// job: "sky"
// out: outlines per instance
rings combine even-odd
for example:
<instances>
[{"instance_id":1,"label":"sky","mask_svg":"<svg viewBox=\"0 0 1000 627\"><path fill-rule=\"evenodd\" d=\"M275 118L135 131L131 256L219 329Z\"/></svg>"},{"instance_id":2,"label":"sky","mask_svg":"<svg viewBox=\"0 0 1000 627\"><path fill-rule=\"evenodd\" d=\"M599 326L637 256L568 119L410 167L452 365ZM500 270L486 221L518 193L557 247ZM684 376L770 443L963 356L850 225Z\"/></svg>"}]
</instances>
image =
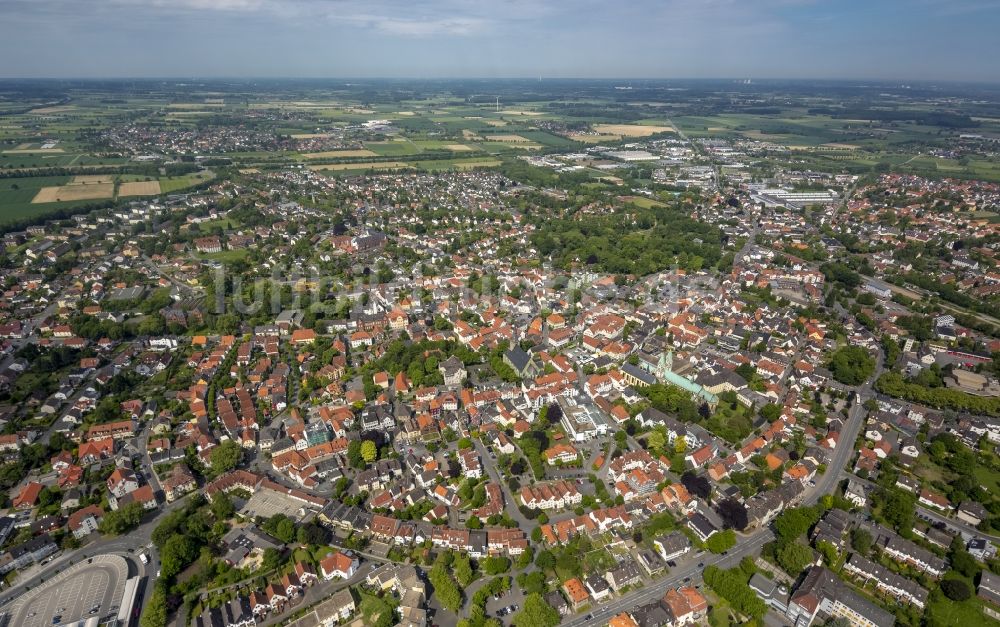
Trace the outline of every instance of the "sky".
<instances>
[{"instance_id":1,"label":"sky","mask_svg":"<svg viewBox=\"0 0 1000 627\"><path fill-rule=\"evenodd\" d=\"M1000 0L0 0L0 78L168 77L173 78L331 77L459 78L463 77L632 78L821 78L1000 82Z\"/></svg>"}]
</instances>

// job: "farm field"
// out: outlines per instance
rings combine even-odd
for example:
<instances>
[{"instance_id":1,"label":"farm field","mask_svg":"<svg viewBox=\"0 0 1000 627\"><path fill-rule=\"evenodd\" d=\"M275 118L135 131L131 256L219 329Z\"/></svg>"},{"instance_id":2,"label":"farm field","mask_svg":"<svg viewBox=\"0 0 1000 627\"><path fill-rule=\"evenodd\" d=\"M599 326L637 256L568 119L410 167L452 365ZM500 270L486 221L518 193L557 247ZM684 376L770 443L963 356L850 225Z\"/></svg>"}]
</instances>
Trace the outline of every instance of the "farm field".
<instances>
[{"instance_id":1,"label":"farm field","mask_svg":"<svg viewBox=\"0 0 1000 627\"><path fill-rule=\"evenodd\" d=\"M161 193L160 181L140 181L138 182L127 182L119 184L118 193L118 197L145 196L157 195Z\"/></svg>"},{"instance_id":2,"label":"farm field","mask_svg":"<svg viewBox=\"0 0 1000 627\"><path fill-rule=\"evenodd\" d=\"M114 195L114 183L72 183L60 186L45 187L41 188L31 202L36 204L85 200L108 199Z\"/></svg>"},{"instance_id":3,"label":"farm field","mask_svg":"<svg viewBox=\"0 0 1000 627\"><path fill-rule=\"evenodd\" d=\"M198 173L185 176L166 178L159 179L160 193L166 194L181 190L196 185L213 178L212 173Z\"/></svg>"},{"instance_id":4,"label":"farm field","mask_svg":"<svg viewBox=\"0 0 1000 627\"><path fill-rule=\"evenodd\" d=\"M617 135L627 137L646 137L654 134L668 132L673 132L673 128L668 126L639 125L625 124L596 124L592 128L600 134Z\"/></svg>"},{"instance_id":5,"label":"farm field","mask_svg":"<svg viewBox=\"0 0 1000 627\"><path fill-rule=\"evenodd\" d=\"M379 155L371 150L363 149L357 150L337 150L314 153L305 153L301 156L306 159L319 159L342 158L349 158L372 157Z\"/></svg>"}]
</instances>

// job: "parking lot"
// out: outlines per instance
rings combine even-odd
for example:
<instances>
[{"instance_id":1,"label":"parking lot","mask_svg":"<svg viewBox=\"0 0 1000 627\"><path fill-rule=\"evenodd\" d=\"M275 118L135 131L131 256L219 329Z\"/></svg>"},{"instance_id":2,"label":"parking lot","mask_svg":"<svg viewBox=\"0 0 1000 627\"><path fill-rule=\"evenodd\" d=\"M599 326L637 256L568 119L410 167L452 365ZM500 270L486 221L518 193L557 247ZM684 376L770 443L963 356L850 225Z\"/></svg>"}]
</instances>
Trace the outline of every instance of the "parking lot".
<instances>
[{"instance_id":1,"label":"parking lot","mask_svg":"<svg viewBox=\"0 0 1000 627\"><path fill-rule=\"evenodd\" d=\"M24 595L13 604L8 612L11 619L9 624L21 627L38 627L70 623L95 616L103 619L116 613L124 591L124 585L128 575L128 563L123 557L115 555L103 555L92 558L89 562L77 564Z\"/></svg>"}]
</instances>

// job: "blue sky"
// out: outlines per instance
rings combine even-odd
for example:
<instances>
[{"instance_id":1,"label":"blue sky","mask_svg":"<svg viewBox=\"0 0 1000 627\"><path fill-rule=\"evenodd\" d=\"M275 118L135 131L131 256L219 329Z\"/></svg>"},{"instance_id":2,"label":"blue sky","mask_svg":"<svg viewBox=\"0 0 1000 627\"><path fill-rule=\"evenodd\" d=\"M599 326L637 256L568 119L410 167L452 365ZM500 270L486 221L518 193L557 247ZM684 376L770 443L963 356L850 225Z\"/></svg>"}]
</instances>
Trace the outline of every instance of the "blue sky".
<instances>
[{"instance_id":1,"label":"blue sky","mask_svg":"<svg viewBox=\"0 0 1000 627\"><path fill-rule=\"evenodd\" d=\"M668 77L835 78L1000 81L1000 0L302 0L0 0L0 77Z\"/></svg>"}]
</instances>

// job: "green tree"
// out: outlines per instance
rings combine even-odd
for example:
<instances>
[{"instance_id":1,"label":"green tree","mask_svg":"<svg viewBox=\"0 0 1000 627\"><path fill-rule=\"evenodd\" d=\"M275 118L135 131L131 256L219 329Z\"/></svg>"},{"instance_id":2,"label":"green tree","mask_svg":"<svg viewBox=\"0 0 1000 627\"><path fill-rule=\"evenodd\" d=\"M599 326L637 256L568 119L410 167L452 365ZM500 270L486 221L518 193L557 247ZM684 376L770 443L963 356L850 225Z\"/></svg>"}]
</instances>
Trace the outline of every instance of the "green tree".
<instances>
[{"instance_id":1,"label":"green tree","mask_svg":"<svg viewBox=\"0 0 1000 627\"><path fill-rule=\"evenodd\" d=\"M735 532L731 529L717 532L711 535L705 543L705 547L712 553L720 554L732 548L736 543L736 537Z\"/></svg>"},{"instance_id":2,"label":"green tree","mask_svg":"<svg viewBox=\"0 0 1000 627\"><path fill-rule=\"evenodd\" d=\"M145 511L141 503L133 502L120 507L118 510L109 512L103 517L99 526L99 530L106 535L115 536L124 534L134 529L138 526Z\"/></svg>"},{"instance_id":3,"label":"green tree","mask_svg":"<svg viewBox=\"0 0 1000 627\"><path fill-rule=\"evenodd\" d=\"M851 544L854 550L862 554L867 554L870 550L873 544L873 539L870 533L866 530L858 528L851 532Z\"/></svg>"},{"instance_id":4,"label":"green tree","mask_svg":"<svg viewBox=\"0 0 1000 627\"><path fill-rule=\"evenodd\" d=\"M883 490L883 498L881 510L881 514L887 522L901 532L912 528L915 512L915 499L913 495L900 489Z\"/></svg>"},{"instance_id":5,"label":"green tree","mask_svg":"<svg viewBox=\"0 0 1000 627\"><path fill-rule=\"evenodd\" d=\"M508 558L497 556L490 556L485 558L481 561L481 565L485 573L492 575L497 575L508 572L510 566L510 561Z\"/></svg>"},{"instance_id":6,"label":"green tree","mask_svg":"<svg viewBox=\"0 0 1000 627\"><path fill-rule=\"evenodd\" d=\"M469 556L464 554L460 554L455 557L452 566L453 573L458 583L464 587L468 586L475 579L475 575Z\"/></svg>"},{"instance_id":7,"label":"green tree","mask_svg":"<svg viewBox=\"0 0 1000 627\"><path fill-rule=\"evenodd\" d=\"M377 459L378 451L375 442L370 440L366 440L362 442L360 452L362 457L366 463L372 463Z\"/></svg>"},{"instance_id":8,"label":"green tree","mask_svg":"<svg viewBox=\"0 0 1000 627\"><path fill-rule=\"evenodd\" d=\"M805 534L818 520L821 514L819 508L806 506L785 509L775 520L774 526L781 543L788 543Z\"/></svg>"},{"instance_id":9,"label":"green tree","mask_svg":"<svg viewBox=\"0 0 1000 627\"><path fill-rule=\"evenodd\" d=\"M797 542L790 542L777 550L776 557L778 564L788 573L793 576L796 576L809 565L813 562L815 558L812 549L804 545Z\"/></svg>"},{"instance_id":10,"label":"green tree","mask_svg":"<svg viewBox=\"0 0 1000 627\"><path fill-rule=\"evenodd\" d=\"M446 567L443 562L438 561L427 575L434 588L434 594L444 608L452 612L456 612L462 607L462 595L451 576L448 573Z\"/></svg>"},{"instance_id":11,"label":"green tree","mask_svg":"<svg viewBox=\"0 0 1000 627\"><path fill-rule=\"evenodd\" d=\"M199 550L197 542L192 538L186 535L175 534L169 538L160 552L161 576L168 580L175 576L197 558Z\"/></svg>"},{"instance_id":12,"label":"green tree","mask_svg":"<svg viewBox=\"0 0 1000 627\"><path fill-rule=\"evenodd\" d=\"M212 469L215 473L220 474L233 469L238 465L242 457L242 447L232 440L226 440L211 450L211 463Z\"/></svg>"},{"instance_id":13,"label":"green tree","mask_svg":"<svg viewBox=\"0 0 1000 627\"><path fill-rule=\"evenodd\" d=\"M548 605L540 593L536 592L528 595L524 602L523 608L514 616L513 623L514 627L554 627L560 623L561 618L557 610Z\"/></svg>"},{"instance_id":14,"label":"green tree","mask_svg":"<svg viewBox=\"0 0 1000 627\"><path fill-rule=\"evenodd\" d=\"M875 360L866 348L851 345L843 347L834 352L831 358L829 367L836 380L846 385L859 385L869 378L873 374L875 367Z\"/></svg>"},{"instance_id":15,"label":"green tree","mask_svg":"<svg viewBox=\"0 0 1000 627\"><path fill-rule=\"evenodd\" d=\"M166 627L167 621L167 613L166 594L163 585L156 585L151 596L144 609L140 621L140 627Z\"/></svg>"},{"instance_id":16,"label":"green tree","mask_svg":"<svg viewBox=\"0 0 1000 627\"><path fill-rule=\"evenodd\" d=\"M661 429L655 429L649 433L646 440L646 448L652 451L662 451L666 445L667 441L667 437Z\"/></svg>"},{"instance_id":17,"label":"green tree","mask_svg":"<svg viewBox=\"0 0 1000 627\"><path fill-rule=\"evenodd\" d=\"M212 497L211 508L213 514L217 520L222 521L227 520L235 514L235 507L230 496L223 491L219 491Z\"/></svg>"},{"instance_id":18,"label":"green tree","mask_svg":"<svg viewBox=\"0 0 1000 627\"><path fill-rule=\"evenodd\" d=\"M971 578L978 574L980 570L978 564L966 548L963 538L957 535L953 540L949 548L948 556L952 568L964 576Z\"/></svg>"}]
</instances>

